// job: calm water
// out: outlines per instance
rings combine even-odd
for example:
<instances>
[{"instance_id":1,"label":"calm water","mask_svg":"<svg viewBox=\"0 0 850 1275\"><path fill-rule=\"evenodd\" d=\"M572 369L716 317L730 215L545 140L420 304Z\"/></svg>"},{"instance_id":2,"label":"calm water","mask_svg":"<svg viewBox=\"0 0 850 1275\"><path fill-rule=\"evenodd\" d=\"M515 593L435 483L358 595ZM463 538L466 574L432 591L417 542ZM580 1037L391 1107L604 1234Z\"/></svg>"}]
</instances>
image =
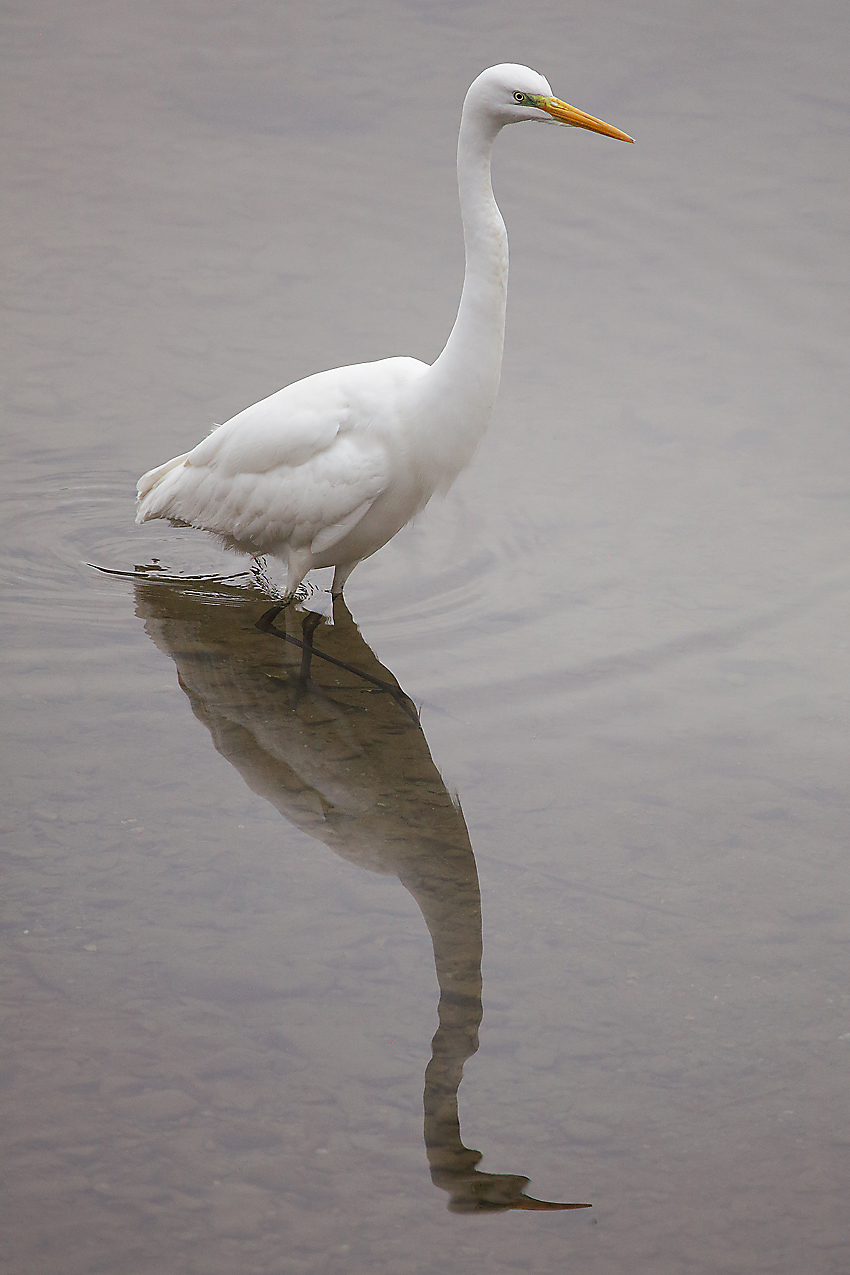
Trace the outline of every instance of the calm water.
<instances>
[{"instance_id":1,"label":"calm water","mask_svg":"<svg viewBox=\"0 0 850 1275\"><path fill-rule=\"evenodd\" d=\"M848 7L827 2L429 4L18 3L4 17L6 319L2 531L5 786L3 1268L18 1275L423 1272L846 1275L850 1261L850 878L848 853L850 447L847 426ZM634 148L570 130L512 128L499 139L493 177L511 237L512 278L503 387L494 424L475 462L446 499L355 573L333 624L319 625L310 686L299 680L301 615L276 637L253 627L266 602L248 578L193 584L243 570L198 533L132 524L134 478L262 395L319 368L402 352L433 359L453 320L463 267L452 162L462 93L482 67L509 58L540 68L558 95L634 134ZM592 1203L579 1212L530 1207L527 1201Z\"/></svg>"}]
</instances>

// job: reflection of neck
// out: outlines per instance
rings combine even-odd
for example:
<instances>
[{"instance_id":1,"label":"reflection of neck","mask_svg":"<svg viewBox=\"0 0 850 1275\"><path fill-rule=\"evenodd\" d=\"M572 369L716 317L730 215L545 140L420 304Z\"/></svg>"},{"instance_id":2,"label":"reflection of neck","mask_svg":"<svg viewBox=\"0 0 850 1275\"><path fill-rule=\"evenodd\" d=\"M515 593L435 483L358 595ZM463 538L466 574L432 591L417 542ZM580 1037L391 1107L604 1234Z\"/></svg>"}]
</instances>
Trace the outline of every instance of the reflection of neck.
<instances>
[{"instance_id":1,"label":"reflection of neck","mask_svg":"<svg viewBox=\"0 0 850 1275\"><path fill-rule=\"evenodd\" d=\"M431 935L440 990L439 1025L432 1041L432 1056L425 1073L424 1106L424 1137L433 1184L449 1193L449 1209L454 1212L497 1212L510 1209L539 1210L567 1209L586 1206L539 1201L523 1194L528 1178L522 1175L481 1173L476 1167L482 1154L462 1144L457 1097L465 1062L478 1050L478 1030L482 1019L481 980L482 936L480 894L476 865L461 811L454 810L455 819L440 819L440 839L412 838L395 865L400 880L416 900Z\"/></svg>"},{"instance_id":2,"label":"reflection of neck","mask_svg":"<svg viewBox=\"0 0 850 1275\"><path fill-rule=\"evenodd\" d=\"M438 1006L439 1027L432 1041L432 1057L425 1074L424 1109L424 1133L427 1155L434 1183L454 1194L458 1184L456 1176L470 1173L481 1158L481 1152L465 1148L460 1133L457 1093L462 1078L464 1062L478 1049L478 1029L482 1014L480 997L463 998L443 995Z\"/></svg>"},{"instance_id":3,"label":"reflection of neck","mask_svg":"<svg viewBox=\"0 0 850 1275\"><path fill-rule=\"evenodd\" d=\"M439 1026L432 1043L432 1057L425 1075L425 1142L434 1183L452 1191L450 1180L454 1174L471 1170L480 1158L480 1153L466 1148L460 1139L457 1096L465 1062L478 1049L478 1029L482 1018L481 983L482 936L480 894L476 867L462 815L457 811L457 837L449 844L443 842L437 853L413 856L398 875L423 912L433 943L437 975L440 988Z\"/></svg>"}]
</instances>

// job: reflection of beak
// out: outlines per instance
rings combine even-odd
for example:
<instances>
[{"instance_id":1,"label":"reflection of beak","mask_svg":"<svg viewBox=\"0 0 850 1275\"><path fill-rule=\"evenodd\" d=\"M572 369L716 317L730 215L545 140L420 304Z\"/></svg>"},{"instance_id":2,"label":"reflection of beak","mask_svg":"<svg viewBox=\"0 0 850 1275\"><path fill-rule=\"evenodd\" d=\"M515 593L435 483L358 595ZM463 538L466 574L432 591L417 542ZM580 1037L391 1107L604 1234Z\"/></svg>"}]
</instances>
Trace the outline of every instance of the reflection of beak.
<instances>
[{"instance_id":1,"label":"reflection of beak","mask_svg":"<svg viewBox=\"0 0 850 1275\"><path fill-rule=\"evenodd\" d=\"M511 1203L509 1207L513 1209L530 1210L559 1210L589 1208L593 1205L582 1203L569 1203L541 1201L521 1194L517 1200Z\"/></svg>"},{"instance_id":2,"label":"reflection of beak","mask_svg":"<svg viewBox=\"0 0 850 1275\"><path fill-rule=\"evenodd\" d=\"M633 138L620 130L554 97L537 96L533 99L536 106L550 115L558 122L600 133L625 142L633 142Z\"/></svg>"}]
</instances>

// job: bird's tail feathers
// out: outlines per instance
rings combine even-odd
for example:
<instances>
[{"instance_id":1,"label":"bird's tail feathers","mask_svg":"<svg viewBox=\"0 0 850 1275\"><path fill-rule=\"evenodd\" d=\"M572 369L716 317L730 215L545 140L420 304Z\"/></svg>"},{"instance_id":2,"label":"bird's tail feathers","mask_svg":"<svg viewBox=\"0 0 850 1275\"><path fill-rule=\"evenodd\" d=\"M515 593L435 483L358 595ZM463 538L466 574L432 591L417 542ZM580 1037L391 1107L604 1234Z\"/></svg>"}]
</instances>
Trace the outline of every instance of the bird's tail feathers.
<instances>
[{"instance_id":1,"label":"bird's tail feathers","mask_svg":"<svg viewBox=\"0 0 850 1275\"><path fill-rule=\"evenodd\" d=\"M137 490L138 508L136 518L137 524L160 516L167 499L167 492L159 490L163 481L171 472L184 463L189 454L188 452L174 458L144 474L138 481Z\"/></svg>"}]
</instances>

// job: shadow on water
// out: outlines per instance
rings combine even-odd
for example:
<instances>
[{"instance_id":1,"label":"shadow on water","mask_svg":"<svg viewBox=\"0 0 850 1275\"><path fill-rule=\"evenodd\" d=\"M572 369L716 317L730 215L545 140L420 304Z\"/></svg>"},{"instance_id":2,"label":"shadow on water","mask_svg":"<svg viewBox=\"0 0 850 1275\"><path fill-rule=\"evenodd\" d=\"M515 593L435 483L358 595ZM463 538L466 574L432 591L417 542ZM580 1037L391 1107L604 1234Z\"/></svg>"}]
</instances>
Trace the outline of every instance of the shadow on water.
<instances>
[{"instance_id":1,"label":"shadow on water","mask_svg":"<svg viewBox=\"0 0 850 1275\"><path fill-rule=\"evenodd\" d=\"M482 1153L466 1147L461 1140L457 1096L465 1061L476 1052L482 1013L482 932L480 894L475 860L461 808L450 796L433 761L413 704L366 644L342 599L335 600L333 625L319 625L309 679L302 676L302 616L290 609L278 616L277 627L264 634L256 630L257 596L216 584L193 583L191 587L147 581L135 585L137 611L156 646L172 658L195 715L208 728L217 751L234 766L251 789L272 804L287 820L350 862L370 871L395 875L418 903L431 937L440 992L438 1027L424 1078L424 1138L433 1183L448 1193L452 1212L572 1209L589 1205L540 1201L523 1193L529 1179L519 1174L487 1174L476 1169ZM307 634L315 624L315 613L308 613Z\"/></svg>"}]
</instances>

